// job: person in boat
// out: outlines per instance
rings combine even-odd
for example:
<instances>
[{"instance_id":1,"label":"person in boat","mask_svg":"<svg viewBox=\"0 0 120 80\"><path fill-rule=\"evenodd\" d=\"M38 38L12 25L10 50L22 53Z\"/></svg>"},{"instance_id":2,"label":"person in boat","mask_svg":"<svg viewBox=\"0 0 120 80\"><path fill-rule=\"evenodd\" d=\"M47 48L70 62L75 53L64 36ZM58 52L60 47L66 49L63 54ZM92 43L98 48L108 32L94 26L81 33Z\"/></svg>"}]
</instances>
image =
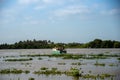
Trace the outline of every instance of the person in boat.
<instances>
[{"instance_id":1,"label":"person in boat","mask_svg":"<svg viewBox=\"0 0 120 80\"><path fill-rule=\"evenodd\" d=\"M63 48L65 47L56 47L51 50L54 52L56 52L62 54L63 53L67 53L67 51Z\"/></svg>"},{"instance_id":2,"label":"person in boat","mask_svg":"<svg viewBox=\"0 0 120 80\"><path fill-rule=\"evenodd\" d=\"M57 49L61 52L59 53L66 53L66 51L64 47L60 47Z\"/></svg>"}]
</instances>

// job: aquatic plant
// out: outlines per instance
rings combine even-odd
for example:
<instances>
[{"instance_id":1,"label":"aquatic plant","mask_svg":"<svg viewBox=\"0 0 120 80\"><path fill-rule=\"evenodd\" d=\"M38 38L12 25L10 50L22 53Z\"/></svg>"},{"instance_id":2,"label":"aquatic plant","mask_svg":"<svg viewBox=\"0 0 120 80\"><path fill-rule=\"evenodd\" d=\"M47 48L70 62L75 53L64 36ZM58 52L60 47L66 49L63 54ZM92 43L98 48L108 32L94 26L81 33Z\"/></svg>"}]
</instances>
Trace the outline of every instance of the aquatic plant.
<instances>
[{"instance_id":1,"label":"aquatic plant","mask_svg":"<svg viewBox=\"0 0 120 80\"><path fill-rule=\"evenodd\" d=\"M120 55L118 54L106 54L102 53L98 54L94 54L92 53L87 55L85 54L71 54L67 53L69 54L34 54L22 55L19 56L23 57L39 57L43 56L52 57L59 57L63 59L107 59L109 57L120 57ZM40 60L43 58L38 58Z\"/></svg>"},{"instance_id":2,"label":"aquatic plant","mask_svg":"<svg viewBox=\"0 0 120 80\"><path fill-rule=\"evenodd\" d=\"M43 74L48 75L53 74L51 75L60 74L63 72L57 70L57 68L52 68L51 70L49 69L45 69L37 71L32 72L35 74Z\"/></svg>"},{"instance_id":3,"label":"aquatic plant","mask_svg":"<svg viewBox=\"0 0 120 80\"><path fill-rule=\"evenodd\" d=\"M35 79L31 77L32 78L27 79L30 80L35 80Z\"/></svg>"},{"instance_id":4,"label":"aquatic plant","mask_svg":"<svg viewBox=\"0 0 120 80\"><path fill-rule=\"evenodd\" d=\"M42 60L41 56L40 58L39 56L38 60Z\"/></svg>"},{"instance_id":5,"label":"aquatic plant","mask_svg":"<svg viewBox=\"0 0 120 80\"><path fill-rule=\"evenodd\" d=\"M49 68L45 67L41 67L40 69L43 70L47 70Z\"/></svg>"},{"instance_id":6,"label":"aquatic plant","mask_svg":"<svg viewBox=\"0 0 120 80\"><path fill-rule=\"evenodd\" d=\"M21 63L21 65L29 65L33 63L31 63Z\"/></svg>"},{"instance_id":7,"label":"aquatic plant","mask_svg":"<svg viewBox=\"0 0 120 80\"><path fill-rule=\"evenodd\" d=\"M65 72L66 75L73 76L81 76L80 72L79 74L79 69L75 68L71 68L70 70Z\"/></svg>"},{"instance_id":8,"label":"aquatic plant","mask_svg":"<svg viewBox=\"0 0 120 80\"><path fill-rule=\"evenodd\" d=\"M71 65L81 65L81 63L79 62L75 63L71 63Z\"/></svg>"},{"instance_id":9,"label":"aquatic plant","mask_svg":"<svg viewBox=\"0 0 120 80\"><path fill-rule=\"evenodd\" d=\"M82 74L82 78L86 78L84 79L88 78L89 80L89 78L94 79L98 78L96 77L98 76L87 74L83 75Z\"/></svg>"},{"instance_id":10,"label":"aquatic plant","mask_svg":"<svg viewBox=\"0 0 120 80\"><path fill-rule=\"evenodd\" d=\"M19 69L14 69L16 68L12 69L6 69L0 70L0 74L8 74L12 73L13 74L17 74L26 73L27 74L31 72L27 70L24 71Z\"/></svg>"},{"instance_id":11,"label":"aquatic plant","mask_svg":"<svg viewBox=\"0 0 120 80\"><path fill-rule=\"evenodd\" d=\"M116 58L119 60L120 60L120 58Z\"/></svg>"},{"instance_id":12,"label":"aquatic plant","mask_svg":"<svg viewBox=\"0 0 120 80\"><path fill-rule=\"evenodd\" d=\"M43 70L35 71L32 73L37 74L41 75L39 74L51 75L57 75L55 74L59 75L64 74L70 76L80 76L82 74L78 72L80 71L76 68L71 68L70 70L66 71L60 71L56 69L58 68L50 68L52 69Z\"/></svg>"},{"instance_id":13,"label":"aquatic plant","mask_svg":"<svg viewBox=\"0 0 120 80\"><path fill-rule=\"evenodd\" d=\"M111 77L114 77L114 75L106 74L102 74L98 76L100 77L98 78L103 79Z\"/></svg>"},{"instance_id":14,"label":"aquatic plant","mask_svg":"<svg viewBox=\"0 0 120 80\"><path fill-rule=\"evenodd\" d=\"M3 61L29 61L34 59L31 58L23 58L19 59L6 59Z\"/></svg>"},{"instance_id":15,"label":"aquatic plant","mask_svg":"<svg viewBox=\"0 0 120 80\"><path fill-rule=\"evenodd\" d=\"M77 59L81 58L85 56L85 54L32 54L30 55L19 55L22 57L26 57L24 56L29 57L38 57L42 56L55 57L60 57L64 59Z\"/></svg>"},{"instance_id":16,"label":"aquatic plant","mask_svg":"<svg viewBox=\"0 0 120 80\"><path fill-rule=\"evenodd\" d=\"M25 71L23 72L27 74L31 72L29 70L25 70Z\"/></svg>"},{"instance_id":17,"label":"aquatic plant","mask_svg":"<svg viewBox=\"0 0 120 80\"><path fill-rule=\"evenodd\" d=\"M113 66L119 66L116 64L112 63L108 65L112 67Z\"/></svg>"},{"instance_id":18,"label":"aquatic plant","mask_svg":"<svg viewBox=\"0 0 120 80\"><path fill-rule=\"evenodd\" d=\"M58 65L65 65L67 63L58 63Z\"/></svg>"},{"instance_id":19,"label":"aquatic plant","mask_svg":"<svg viewBox=\"0 0 120 80\"><path fill-rule=\"evenodd\" d=\"M0 70L0 74L10 74L11 73L15 74L19 74L23 72L22 70L14 69L3 69L5 70Z\"/></svg>"},{"instance_id":20,"label":"aquatic plant","mask_svg":"<svg viewBox=\"0 0 120 80\"><path fill-rule=\"evenodd\" d=\"M57 69L58 68L53 68L55 67L51 68L51 70L56 71Z\"/></svg>"},{"instance_id":21,"label":"aquatic plant","mask_svg":"<svg viewBox=\"0 0 120 80\"><path fill-rule=\"evenodd\" d=\"M93 65L98 66L105 66L105 63L99 63L97 60L96 63Z\"/></svg>"},{"instance_id":22,"label":"aquatic plant","mask_svg":"<svg viewBox=\"0 0 120 80\"><path fill-rule=\"evenodd\" d=\"M114 75L107 74L103 74L99 75L100 74L96 75L84 74L86 75L82 75L81 77L87 79L93 79L97 80L95 79L100 80L98 79L102 80L101 79L109 78L113 79Z\"/></svg>"}]
</instances>

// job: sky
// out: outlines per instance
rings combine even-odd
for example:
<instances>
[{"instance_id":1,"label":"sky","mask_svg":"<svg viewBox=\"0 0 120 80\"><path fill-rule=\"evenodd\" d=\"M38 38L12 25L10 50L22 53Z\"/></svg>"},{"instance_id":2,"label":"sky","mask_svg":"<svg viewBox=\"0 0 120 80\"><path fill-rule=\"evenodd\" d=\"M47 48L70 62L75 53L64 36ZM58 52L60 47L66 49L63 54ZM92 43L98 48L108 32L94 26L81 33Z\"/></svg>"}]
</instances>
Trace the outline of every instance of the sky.
<instances>
[{"instance_id":1,"label":"sky","mask_svg":"<svg viewBox=\"0 0 120 80\"><path fill-rule=\"evenodd\" d=\"M0 0L0 43L14 43L19 41L36 39L37 40L50 40L56 42L66 42L64 43L74 42L85 43L93 40L97 38L97 39L108 40L115 40L120 41L120 8L119 6L120 0Z\"/></svg>"}]
</instances>

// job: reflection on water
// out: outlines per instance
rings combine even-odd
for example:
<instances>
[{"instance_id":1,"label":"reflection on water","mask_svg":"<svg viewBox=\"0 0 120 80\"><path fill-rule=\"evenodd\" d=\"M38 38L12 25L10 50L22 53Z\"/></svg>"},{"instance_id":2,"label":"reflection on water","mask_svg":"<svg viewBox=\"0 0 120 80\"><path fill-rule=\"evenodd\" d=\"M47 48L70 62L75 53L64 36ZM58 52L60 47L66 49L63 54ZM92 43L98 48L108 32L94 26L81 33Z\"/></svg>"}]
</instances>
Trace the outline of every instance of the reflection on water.
<instances>
[{"instance_id":1,"label":"reflection on water","mask_svg":"<svg viewBox=\"0 0 120 80\"><path fill-rule=\"evenodd\" d=\"M84 73L82 74L88 74L95 75L99 74L108 73L112 75L116 75L113 80L119 80L120 78L120 61L116 58L118 57L110 57L106 59L65 59L53 57L46 57L44 56L40 58L42 58L41 60L37 59L41 57L30 57L34 59L30 61L23 61L7 62L3 60L8 59L13 59L28 58L26 57L20 57L20 55L35 54L49 54L51 53L51 49L18 49L16 50L0 50L0 70L5 69L10 69L14 68L24 70L28 70L31 72L28 74L23 73L21 74L0 74L0 80L27 80L31 77L35 78L35 80L87 80L80 77L75 77L64 75L65 74L59 75L37 75L32 73L35 71L40 70L41 67L54 68L58 68L58 70L62 71L66 71L70 69L71 67L75 67L82 70ZM102 53L109 54L116 54L120 55L120 49L67 49L68 55L69 53L76 54L98 54ZM104 66L95 66L96 61L98 61L99 63L103 63L106 65ZM83 65L72 65L72 63L79 63L79 62ZM64 65L60 65L57 63L65 63ZM104 80L108 80L112 78L107 78ZM88 79L91 80L93 79Z\"/></svg>"}]
</instances>

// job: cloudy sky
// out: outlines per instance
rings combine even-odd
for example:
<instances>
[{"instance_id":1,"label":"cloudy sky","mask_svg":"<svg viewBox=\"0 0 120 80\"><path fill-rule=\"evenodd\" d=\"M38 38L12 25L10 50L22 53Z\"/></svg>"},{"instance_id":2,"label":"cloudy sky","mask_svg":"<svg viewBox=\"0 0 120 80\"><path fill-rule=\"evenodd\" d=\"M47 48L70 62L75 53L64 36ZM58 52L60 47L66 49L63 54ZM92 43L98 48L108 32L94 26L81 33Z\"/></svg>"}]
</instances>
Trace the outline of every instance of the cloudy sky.
<instances>
[{"instance_id":1,"label":"cloudy sky","mask_svg":"<svg viewBox=\"0 0 120 80\"><path fill-rule=\"evenodd\" d=\"M83 42L88 42L97 38L105 40L116 40L120 41L120 10L119 5L120 1L118 0L0 0L0 43L12 43L17 42L21 40L25 40L29 39L30 40L34 39L41 40L49 40L57 42L80 42L85 43Z\"/></svg>"}]
</instances>

